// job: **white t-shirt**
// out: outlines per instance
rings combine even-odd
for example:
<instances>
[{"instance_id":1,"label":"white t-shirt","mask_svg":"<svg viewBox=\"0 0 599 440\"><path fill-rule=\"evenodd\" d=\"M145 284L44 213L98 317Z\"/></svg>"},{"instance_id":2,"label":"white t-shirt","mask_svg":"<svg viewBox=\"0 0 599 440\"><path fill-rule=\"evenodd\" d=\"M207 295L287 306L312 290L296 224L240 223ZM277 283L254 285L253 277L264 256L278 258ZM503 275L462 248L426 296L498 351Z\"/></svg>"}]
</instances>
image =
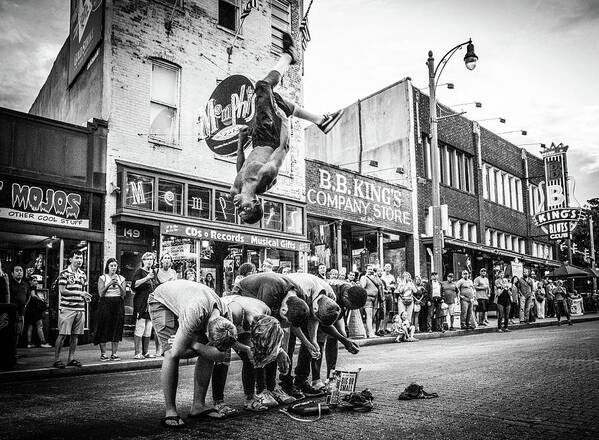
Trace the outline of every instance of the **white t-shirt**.
<instances>
[{"instance_id":1,"label":"white t-shirt","mask_svg":"<svg viewBox=\"0 0 599 440\"><path fill-rule=\"evenodd\" d=\"M336 301L336 296L332 288L327 281L314 275L305 273L290 273L283 276L292 280L295 284L301 288L309 305L311 306L314 299L324 290L325 295Z\"/></svg>"},{"instance_id":2,"label":"white t-shirt","mask_svg":"<svg viewBox=\"0 0 599 440\"><path fill-rule=\"evenodd\" d=\"M105 293L104 297L120 297L121 295L121 291L118 286L112 286L108 288L108 289ZM112 278L107 274L103 274L101 277L103 280L105 286L108 286L110 282L111 284ZM116 276L118 280L118 284L121 285L125 279L120 275L114 275Z\"/></svg>"}]
</instances>

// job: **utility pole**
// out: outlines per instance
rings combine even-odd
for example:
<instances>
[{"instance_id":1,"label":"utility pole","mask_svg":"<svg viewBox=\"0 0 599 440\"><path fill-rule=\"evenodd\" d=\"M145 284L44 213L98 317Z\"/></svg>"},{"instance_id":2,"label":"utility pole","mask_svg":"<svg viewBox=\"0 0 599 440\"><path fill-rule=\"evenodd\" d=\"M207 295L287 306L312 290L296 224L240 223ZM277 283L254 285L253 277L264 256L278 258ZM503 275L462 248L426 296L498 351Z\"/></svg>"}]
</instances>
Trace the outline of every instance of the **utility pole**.
<instances>
[{"instance_id":1,"label":"utility pole","mask_svg":"<svg viewBox=\"0 0 599 440\"><path fill-rule=\"evenodd\" d=\"M589 212L589 217L588 215L589 223L590 246L591 269L595 269L596 267L595 251L594 240L593 221L592 212ZM592 278L593 288L593 293L597 293L597 279L594 275Z\"/></svg>"}]
</instances>

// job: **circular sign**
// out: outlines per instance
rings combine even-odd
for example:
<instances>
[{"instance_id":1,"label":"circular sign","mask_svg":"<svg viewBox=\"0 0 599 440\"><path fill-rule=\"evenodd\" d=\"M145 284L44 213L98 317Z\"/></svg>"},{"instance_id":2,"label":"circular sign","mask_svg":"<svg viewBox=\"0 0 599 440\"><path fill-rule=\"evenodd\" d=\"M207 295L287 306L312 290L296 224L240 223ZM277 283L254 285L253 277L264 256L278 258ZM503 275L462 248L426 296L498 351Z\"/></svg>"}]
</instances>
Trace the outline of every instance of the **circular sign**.
<instances>
[{"instance_id":1,"label":"circular sign","mask_svg":"<svg viewBox=\"0 0 599 440\"><path fill-rule=\"evenodd\" d=\"M255 113L255 106L254 85L252 81L243 75L232 75L221 82L212 93L203 113L198 119L200 126L199 138L205 140L209 148L216 154L224 156L235 155L237 148L238 131L243 127L247 127L254 117Z\"/></svg>"}]
</instances>

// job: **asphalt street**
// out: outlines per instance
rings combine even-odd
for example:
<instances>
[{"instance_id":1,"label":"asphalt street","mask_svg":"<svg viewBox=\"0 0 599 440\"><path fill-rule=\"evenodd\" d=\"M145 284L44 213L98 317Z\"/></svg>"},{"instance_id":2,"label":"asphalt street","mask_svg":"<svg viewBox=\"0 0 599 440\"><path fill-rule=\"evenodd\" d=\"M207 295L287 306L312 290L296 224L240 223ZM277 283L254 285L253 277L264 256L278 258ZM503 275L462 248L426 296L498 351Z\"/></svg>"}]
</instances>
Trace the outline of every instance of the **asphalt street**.
<instances>
[{"instance_id":1,"label":"asphalt street","mask_svg":"<svg viewBox=\"0 0 599 440\"><path fill-rule=\"evenodd\" d=\"M342 351L338 367L362 368L357 389L369 388L375 396L375 410L370 413L333 413L314 423L297 422L274 410L259 414L245 413L237 418L214 422L195 422L186 418L192 398L192 366L181 367L178 405L188 425L182 431L169 431L158 425L163 409L158 369L2 384L0 392L0 438L13 439L38 438L100 439L113 438L167 438L260 439L264 438L341 439L402 439L406 438L447 439L558 439L599 438L599 322L594 321L571 326L535 328L505 333L475 334L463 337L434 339L413 343L392 344L364 347L356 357ZM241 407L243 402L240 379L240 362L234 362L231 367L226 395L228 403ZM423 385L426 391L439 393L439 398L428 400L398 401L397 396L411 381Z\"/></svg>"}]
</instances>

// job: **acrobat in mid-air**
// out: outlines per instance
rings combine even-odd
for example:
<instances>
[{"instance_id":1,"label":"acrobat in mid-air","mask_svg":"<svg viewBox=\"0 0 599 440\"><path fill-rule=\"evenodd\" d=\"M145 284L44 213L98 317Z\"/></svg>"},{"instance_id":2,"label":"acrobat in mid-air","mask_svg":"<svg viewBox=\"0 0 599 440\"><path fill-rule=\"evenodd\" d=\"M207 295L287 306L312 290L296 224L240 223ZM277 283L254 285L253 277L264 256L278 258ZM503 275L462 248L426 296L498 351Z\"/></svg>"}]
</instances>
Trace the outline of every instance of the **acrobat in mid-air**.
<instances>
[{"instance_id":1,"label":"acrobat in mid-air","mask_svg":"<svg viewBox=\"0 0 599 440\"><path fill-rule=\"evenodd\" d=\"M254 224L263 217L263 207L257 196L263 194L274 185L289 148L289 117L294 116L315 123L326 135L343 115L343 109L331 114L320 115L312 113L285 99L273 90L291 65L296 63L297 57L291 36L285 32L283 36L283 52L275 65L265 78L256 82L255 91L255 116L249 127L240 129L237 152L237 175L230 192L241 219L245 223ZM248 142L252 142L253 148L246 159L244 150Z\"/></svg>"}]
</instances>

